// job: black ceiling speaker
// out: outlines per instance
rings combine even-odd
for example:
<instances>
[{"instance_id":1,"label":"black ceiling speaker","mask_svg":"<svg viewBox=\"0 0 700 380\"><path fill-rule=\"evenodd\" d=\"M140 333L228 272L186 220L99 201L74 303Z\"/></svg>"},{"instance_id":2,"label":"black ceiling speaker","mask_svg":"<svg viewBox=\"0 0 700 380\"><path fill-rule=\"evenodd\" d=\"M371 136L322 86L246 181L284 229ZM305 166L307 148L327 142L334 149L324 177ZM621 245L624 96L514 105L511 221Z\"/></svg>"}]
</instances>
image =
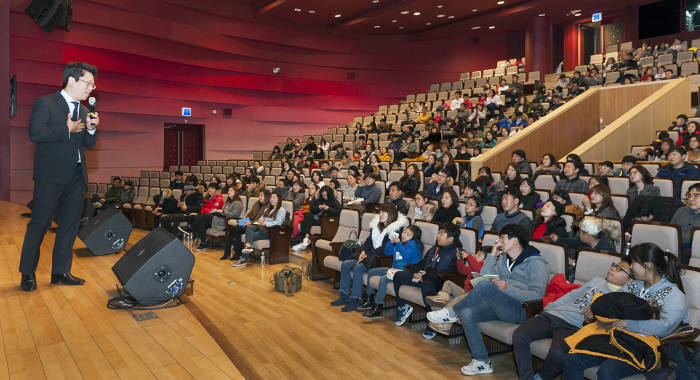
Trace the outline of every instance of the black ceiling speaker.
<instances>
[{"instance_id":1,"label":"black ceiling speaker","mask_svg":"<svg viewBox=\"0 0 700 380\"><path fill-rule=\"evenodd\" d=\"M72 0L33 0L26 9L26 11L30 16L48 35L54 28L59 27L66 30L70 30L70 24L72 16Z\"/></svg>"}]
</instances>

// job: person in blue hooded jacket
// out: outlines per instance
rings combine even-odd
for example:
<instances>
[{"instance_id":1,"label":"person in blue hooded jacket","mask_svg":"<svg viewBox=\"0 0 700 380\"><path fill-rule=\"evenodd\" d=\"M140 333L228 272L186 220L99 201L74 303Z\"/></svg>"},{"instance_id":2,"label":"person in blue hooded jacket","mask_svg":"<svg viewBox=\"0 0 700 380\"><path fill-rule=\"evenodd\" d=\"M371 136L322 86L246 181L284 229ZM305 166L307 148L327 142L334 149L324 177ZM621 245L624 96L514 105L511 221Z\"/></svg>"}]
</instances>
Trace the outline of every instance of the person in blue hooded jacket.
<instances>
[{"instance_id":1,"label":"person in blue hooded jacket","mask_svg":"<svg viewBox=\"0 0 700 380\"><path fill-rule=\"evenodd\" d=\"M498 278L484 280L476 284L471 292L451 309L445 308L427 314L428 321L435 323L453 323L461 319L468 346L472 354L472 362L461 369L462 374L469 375L492 373L493 368L478 325L478 323L495 320L517 324L524 322L527 314L521 303L526 301L540 299L544 296L549 277L549 273L546 262L541 256L539 250L529 245L529 232L519 225L510 224L503 227L499 233L500 239L486 258L480 275L497 275Z\"/></svg>"},{"instance_id":2,"label":"person in blue hooded jacket","mask_svg":"<svg viewBox=\"0 0 700 380\"><path fill-rule=\"evenodd\" d=\"M416 225L412 225L405 228L400 236L396 235L391 237L385 248L384 254L388 256L393 256L392 269L405 270L408 265L412 265L418 263L421 259L423 250L423 246L421 241L422 231ZM380 317L383 307L387 286L392 280L387 276L388 268L384 267L378 267L369 270L367 273L367 287L368 301L357 309L360 310L368 310L363 316L368 319L376 319ZM380 277L376 292L376 299L374 294L375 290L370 284L370 280L374 277Z\"/></svg>"}]
</instances>

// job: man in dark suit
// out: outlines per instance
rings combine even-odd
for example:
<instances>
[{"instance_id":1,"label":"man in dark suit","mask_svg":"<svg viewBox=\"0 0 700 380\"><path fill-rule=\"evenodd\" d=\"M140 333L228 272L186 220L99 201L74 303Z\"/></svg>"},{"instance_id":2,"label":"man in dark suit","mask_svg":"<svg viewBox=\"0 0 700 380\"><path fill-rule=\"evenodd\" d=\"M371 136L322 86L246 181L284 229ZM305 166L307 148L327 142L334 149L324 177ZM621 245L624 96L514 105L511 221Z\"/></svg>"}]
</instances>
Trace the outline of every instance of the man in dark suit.
<instances>
[{"instance_id":1,"label":"man in dark suit","mask_svg":"<svg viewBox=\"0 0 700 380\"><path fill-rule=\"evenodd\" d=\"M36 289L35 273L39 259L41 242L55 214L58 225L53 251L51 284L82 285L85 281L71 275L72 251L79 225L87 180L85 149L92 149L96 143L96 128L100 120L96 112L88 118L89 110L79 102L86 100L95 86L96 67L85 63L67 63L62 72L62 90L35 100L29 124L29 138L36 146L34 165L34 204L31 221L28 223L23 245L19 269L22 274L21 285L22 290L29 291Z\"/></svg>"}]
</instances>

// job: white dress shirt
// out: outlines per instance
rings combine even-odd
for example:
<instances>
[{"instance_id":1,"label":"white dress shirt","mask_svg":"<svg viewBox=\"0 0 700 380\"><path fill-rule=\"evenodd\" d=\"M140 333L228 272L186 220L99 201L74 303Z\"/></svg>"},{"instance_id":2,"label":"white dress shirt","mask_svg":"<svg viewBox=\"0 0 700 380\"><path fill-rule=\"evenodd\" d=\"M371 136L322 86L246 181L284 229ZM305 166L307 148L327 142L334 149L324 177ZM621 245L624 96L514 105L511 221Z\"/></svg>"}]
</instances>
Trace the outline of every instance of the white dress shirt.
<instances>
[{"instance_id":1,"label":"white dress shirt","mask_svg":"<svg viewBox=\"0 0 700 380\"><path fill-rule=\"evenodd\" d=\"M72 102L77 102L64 90L62 90L61 93L68 105L70 114L73 115L74 110L75 106ZM95 129L89 130L91 129L87 129L87 132L94 136L95 133ZM82 162L80 154L80 150L78 150L78 158L77 162L80 163ZM78 119L80 119L80 108L78 108ZM70 130L69 132L69 140L70 138Z\"/></svg>"}]
</instances>

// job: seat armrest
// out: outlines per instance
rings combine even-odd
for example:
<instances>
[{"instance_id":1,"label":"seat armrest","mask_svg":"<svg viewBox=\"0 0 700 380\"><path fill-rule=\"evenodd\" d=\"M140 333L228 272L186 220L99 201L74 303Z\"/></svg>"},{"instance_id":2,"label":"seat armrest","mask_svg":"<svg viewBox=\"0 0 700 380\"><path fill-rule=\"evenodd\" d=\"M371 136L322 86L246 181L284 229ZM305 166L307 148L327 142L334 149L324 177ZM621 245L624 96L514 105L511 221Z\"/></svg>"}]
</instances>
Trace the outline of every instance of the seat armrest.
<instances>
[{"instance_id":1,"label":"seat armrest","mask_svg":"<svg viewBox=\"0 0 700 380\"><path fill-rule=\"evenodd\" d=\"M543 309L543 303L541 299L537 300L534 300L526 301L522 304L526 311L526 318L528 319L533 317L540 313Z\"/></svg>"},{"instance_id":2,"label":"seat armrest","mask_svg":"<svg viewBox=\"0 0 700 380\"><path fill-rule=\"evenodd\" d=\"M661 346L665 346L673 342L684 343L691 342L695 340L700 334L700 329L694 328L690 325L684 324L675 329L672 333L660 339Z\"/></svg>"},{"instance_id":3,"label":"seat armrest","mask_svg":"<svg viewBox=\"0 0 700 380\"><path fill-rule=\"evenodd\" d=\"M378 263L379 267L384 267L391 268L393 264L393 256L387 255L381 255L380 257L379 255Z\"/></svg>"}]
</instances>

